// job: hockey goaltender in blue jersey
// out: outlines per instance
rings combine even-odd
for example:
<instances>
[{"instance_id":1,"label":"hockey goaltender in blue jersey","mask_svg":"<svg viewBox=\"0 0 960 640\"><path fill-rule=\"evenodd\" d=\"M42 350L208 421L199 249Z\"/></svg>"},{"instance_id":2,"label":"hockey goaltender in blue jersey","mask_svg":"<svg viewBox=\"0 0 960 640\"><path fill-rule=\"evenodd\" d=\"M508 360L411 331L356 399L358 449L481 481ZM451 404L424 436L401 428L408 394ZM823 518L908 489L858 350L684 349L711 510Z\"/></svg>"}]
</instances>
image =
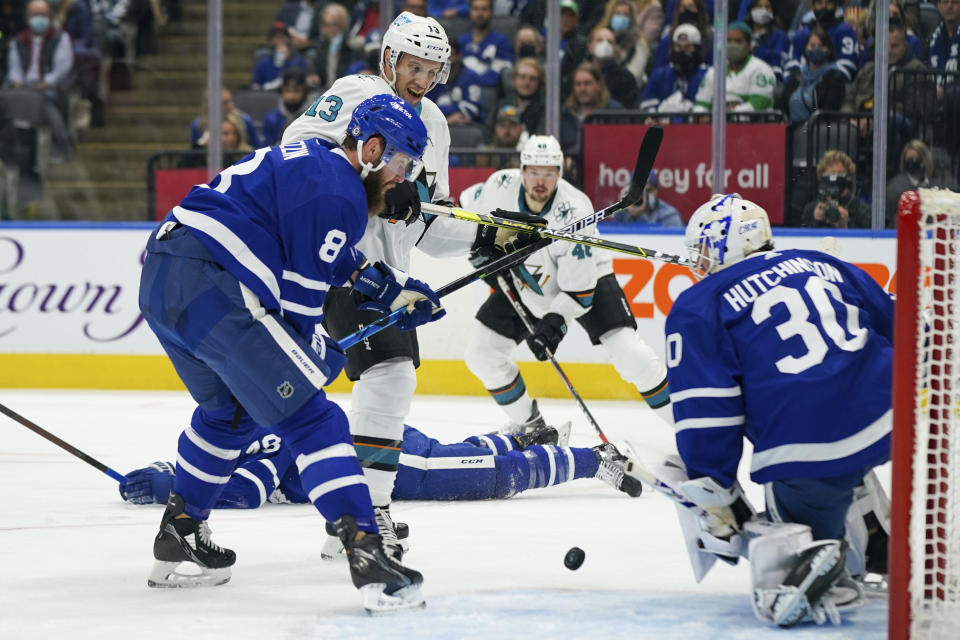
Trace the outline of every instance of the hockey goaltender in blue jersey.
<instances>
[{"instance_id":1,"label":"hockey goaltender in blue jersey","mask_svg":"<svg viewBox=\"0 0 960 640\"><path fill-rule=\"evenodd\" d=\"M711 476L727 487L735 481L744 434L754 445L750 476L758 484L786 478L830 477L865 469L888 460L890 446L891 396L892 304L890 297L860 268L815 250L762 251L711 275L685 291L677 299L666 322L669 380L676 421L678 448L691 477Z\"/></svg>"}]
</instances>

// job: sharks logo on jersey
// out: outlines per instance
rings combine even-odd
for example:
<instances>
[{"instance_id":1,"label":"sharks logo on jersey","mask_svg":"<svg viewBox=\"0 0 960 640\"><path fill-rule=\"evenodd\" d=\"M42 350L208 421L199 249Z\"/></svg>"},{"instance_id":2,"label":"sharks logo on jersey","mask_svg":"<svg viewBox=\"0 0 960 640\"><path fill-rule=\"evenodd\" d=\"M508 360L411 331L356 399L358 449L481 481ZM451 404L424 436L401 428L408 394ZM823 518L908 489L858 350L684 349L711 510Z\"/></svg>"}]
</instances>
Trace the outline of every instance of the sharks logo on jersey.
<instances>
[{"instance_id":1,"label":"sharks logo on jersey","mask_svg":"<svg viewBox=\"0 0 960 640\"><path fill-rule=\"evenodd\" d=\"M568 201L562 201L554 206L552 212L555 220L562 223L567 223L571 218L576 208Z\"/></svg>"}]
</instances>

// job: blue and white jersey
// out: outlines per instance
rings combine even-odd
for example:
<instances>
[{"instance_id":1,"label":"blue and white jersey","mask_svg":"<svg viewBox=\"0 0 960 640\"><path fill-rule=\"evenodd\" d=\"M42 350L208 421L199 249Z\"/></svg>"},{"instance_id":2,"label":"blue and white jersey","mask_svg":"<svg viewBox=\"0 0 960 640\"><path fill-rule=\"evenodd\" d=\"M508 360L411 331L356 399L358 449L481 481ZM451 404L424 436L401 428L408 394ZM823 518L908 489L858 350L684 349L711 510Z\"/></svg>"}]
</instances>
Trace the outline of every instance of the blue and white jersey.
<instances>
[{"instance_id":1,"label":"blue and white jersey","mask_svg":"<svg viewBox=\"0 0 960 640\"><path fill-rule=\"evenodd\" d=\"M463 66L460 76L465 84L475 84L481 86L499 86L502 69L512 66L514 59L513 49L510 41L505 35L491 30L484 39L479 42L474 41L471 31L460 36L459 41Z\"/></svg>"},{"instance_id":2,"label":"blue and white jersey","mask_svg":"<svg viewBox=\"0 0 960 640\"><path fill-rule=\"evenodd\" d=\"M678 75L672 64L668 64L654 69L642 93L640 104L640 110L648 112L687 112L692 110L698 88L709 68L702 63L691 75L686 77Z\"/></svg>"},{"instance_id":3,"label":"blue and white jersey","mask_svg":"<svg viewBox=\"0 0 960 640\"><path fill-rule=\"evenodd\" d=\"M960 71L958 64L960 60L960 26L955 30L952 37L948 37L946 25L942 20L930 38L929 43L927 64L932 69L944 71Z\"/></svg>"},{"instance_id":4,"label":"blue and white jersey","mask_svg":"<svg viewBox=\"0 0 960 640\"><path fill-rule=\"evenodd\" d=\"M168 216L188 227L195 233L217 262L254 293L266 309L277 311L306 338L313 336L316 324L320 322L324 297L331 286L342 286L364 259L354 247L364 233L368 217L365 191L361 179L340 148L324 141L313 139L274 147L261 148L222 172L208 184L196 185Z\"/></svg>"},{"instance_id":5,"label":"blue and white jersey","mask_svg":"<svg viewBox=\"0 0 960 640\"><path fill-rule=\"evenodd\" d=\"M736 479L744 435L754 444L750 476L758 484L780 479L835 476L878 465L890 457L893 301L862 269L828 255L810 249L761 252L708 277L679 295L666 320L666 356L679 452L692 477L711 476L727 487Z\"/></svg>"},{"instance_id":6,"label":"blue and white jersey","mask_svg":"<svg viewBox=\"0 0 960 640\"><path fill-rule=\"evenodd\" d=\"M850 82L858 70L859 60L859 45L856 33L850 25L844 22L840 22L826 30L831 39L836 55L836 65ZM784 75L788 75L791 70L800 68L807 42L811 29L806 27L797 32L791 41L790 50L783 68Z\"/></svg>"}]
</instances>

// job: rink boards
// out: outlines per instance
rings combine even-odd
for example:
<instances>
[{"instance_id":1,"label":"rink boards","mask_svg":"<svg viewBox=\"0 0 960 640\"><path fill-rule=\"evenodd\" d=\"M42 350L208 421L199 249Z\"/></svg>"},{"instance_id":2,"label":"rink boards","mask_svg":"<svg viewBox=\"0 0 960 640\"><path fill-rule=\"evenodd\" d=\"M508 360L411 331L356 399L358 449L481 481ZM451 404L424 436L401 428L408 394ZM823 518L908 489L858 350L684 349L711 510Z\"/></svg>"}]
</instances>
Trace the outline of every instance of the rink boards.
<instances>
[{"instance_id":1,"label":"rink boards","mask_svg":"<svg viewBox=\"0 0 960 640\"><path fill-rule=\"evenodd\" d=\"M138 312L137 293L144 246L152 225L77 224L65 225L4 224L0 229L0 388L183 389L160 346ZM419 330L422 363L418 375L418 392L442 394L483 394L483 388L461 362L474 321L473 314L490 291L480 282L445 298L446 318ZM664 320L674 299L694 281L686 269L616 254L614 269L636 316L640 335L662 355ZM614 399L639 398L637 391L619 379L602 348L591 346L583 330L574 326L556 354L583 396ZM864 267L885 289L894 290L896 240L892 232L836 232L838 256ZM437 288L472 269L465 259L434 259L414 251L410 272ZM516 353L529 388L538 396L564 396L566 391L548 364L536 362L523 344ZM621 233L619 225L602 229L617 241L678 254L684 253L680 231ZM777 247L820 249L822 233L776 230ZM348 391L350 383L342 376L331 386L334 391Z\"/></svg>"}]
</instances>

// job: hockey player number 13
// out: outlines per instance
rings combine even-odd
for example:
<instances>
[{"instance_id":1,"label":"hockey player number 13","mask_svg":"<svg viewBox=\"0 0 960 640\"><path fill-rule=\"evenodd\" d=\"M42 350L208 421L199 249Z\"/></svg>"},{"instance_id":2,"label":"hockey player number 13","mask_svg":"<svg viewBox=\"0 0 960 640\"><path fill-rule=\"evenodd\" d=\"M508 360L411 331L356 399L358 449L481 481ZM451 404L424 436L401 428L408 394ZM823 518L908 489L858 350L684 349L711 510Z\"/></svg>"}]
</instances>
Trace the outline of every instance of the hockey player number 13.
<instances>
[{"instance_id":1,"label":"hockey player number 13","mask_svg":"<svg viewBox=\"0 0 960 640\"><path fill-rule=\"evenodd\" d=\"M797 374L821 363L828 352L828 346L817 326L811 320L811 311L799 290L780 284L759 296L753 304L751 318L758 325L768 319L774 306L784 304L790 314L787 320L776 326L779 337L785 341L795 336L801 337L807 352L800 356L785 356L775 362L777 369L785 374ZM841 292L835 284L818 277L809 277L803 287L812 302L823 331L837 347L845 351L852 352L862 349L866 341L868 331L859 324L859 309L843 300ZM846 329L839 325L831 297L846 308Z\"/></svg>"}]
</instances>

